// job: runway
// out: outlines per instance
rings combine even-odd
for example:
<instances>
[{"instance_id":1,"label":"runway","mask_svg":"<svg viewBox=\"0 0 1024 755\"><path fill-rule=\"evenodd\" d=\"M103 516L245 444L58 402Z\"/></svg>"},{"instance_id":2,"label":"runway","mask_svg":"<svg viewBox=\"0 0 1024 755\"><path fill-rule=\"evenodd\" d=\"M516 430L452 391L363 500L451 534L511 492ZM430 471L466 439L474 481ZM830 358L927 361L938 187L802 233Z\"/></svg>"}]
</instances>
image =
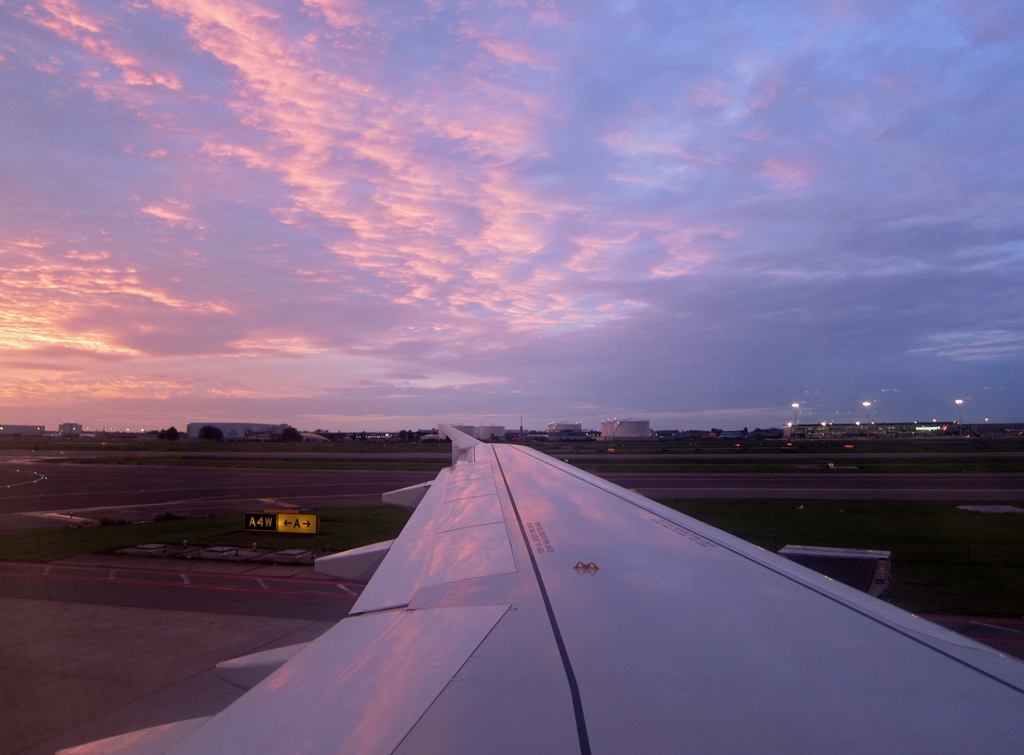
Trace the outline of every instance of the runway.
<instances>
[{"instance_id":1,"label":"runway","mask_svg":"<svg viewBox=\"0 0 1024 755\"><path fill-rule=\"evenodd\" d=\"M0 531L67 525L72 517L89 521L102 520L149 521L164 512L187 516L242 512L276 505L306 509L378 505L382 493L434 479L436 473L423 471L261 469L56 463L21 453L0 455ZM1024 472L906 473L863 473L856 470L838 469L809 472L752 473L723 472L697 473L609 473L600 475L621 486L636 490L653 499L770 499L893 500L1024 503Z\"/></svg>"},{"instance_id":2,"label":"runway","mask_svg":"<svg viewBox=\"0 0 1024 755\"><path fill-rule=\"evenodd\" d=\"M187 516L242 512L277 505L306 509L379 505L382 493L435 478L436 473L411 471L254 469L203 467L144 466L101 464L55 463L36 458L25 459L24 452L13 458L0 456L0 531L67 525L71 516L92 521L106 519L148 522L164 512Z\"/></svg>"}]
</instances>

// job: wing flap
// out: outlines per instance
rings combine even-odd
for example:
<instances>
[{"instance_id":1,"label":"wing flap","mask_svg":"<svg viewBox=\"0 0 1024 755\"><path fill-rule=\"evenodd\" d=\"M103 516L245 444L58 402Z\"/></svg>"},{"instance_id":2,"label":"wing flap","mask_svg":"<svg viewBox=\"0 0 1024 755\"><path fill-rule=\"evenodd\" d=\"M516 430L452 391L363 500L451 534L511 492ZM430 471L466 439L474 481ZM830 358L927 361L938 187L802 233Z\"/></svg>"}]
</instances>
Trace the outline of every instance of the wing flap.
<instances>
[{"instance_id":1,"label":"wing flap","mask_svg":"<svg viewBox=\"0 0 1024 755\"><path fill-rule=\"evenodd\" d=\"M404 508L415 509L428 490L432 482L427 482L384 493L382 496L382 502L388 505L392 505Z\"/></svg>"},{"instance_id":2,"label":"wing flap","mask_svg":"<svg viewBox=\"0 0 1024 755\"><path fill-rule=\"evenodd\" d=\"M211 717L201 717L143 729L65 749L58 751L57 755L164 755L171 748L209 721Z\"/></svg>"},{"instance_id":3,"label":"wing flap","mask_svg":"<svg viewBox=\"0 0 1024 755\"><path fill-rule=\"evenodd\" d=\"M394 540L388 540L317 558L314 563L314 568L316 572L341 580L350 580L358 582L368 582L372 577L392 546Z\"/></svg>"},{"instance_id":4,"label":"wing flap","mask_svg":"<svg viewBox=\"0 0 1024 755\"><path fill-rule=\"evenodd\" d=\"M437 517L443 501L443 492L451 469L441 471L434 484L427 491L398 537L392 542L387 554L376 569L374 577L364 589L352 610L351 614L361 614L407 606L424 576L429 572L434 538L438 526Z\"/></svg>"},{"instance_id":5,"label":"wing flap","mask_svg":"<svg viewBox=\"0 0 1024 755\"><path fill-rule=\"evenodd\" d=\"M499 501L497 495L493 494L455 499L447 501L439 521L438 529L441 533L465 527L499 523L504 521Z\"/></svg>"},{"instance_id":6,"label":"wing flap","mask_svg":"<svg viewBox=\"0 0 1024 755\"><path fill-rule=\"evenodd\" d=\"M495 478L494 465L489 461L461 461L441 475L429 489L400 535L392 544L376 575L363 591L352 612L357 614L408 606L419 589L476 578L515 572L516 566Z\"/></svg>"},{"instance_id":7,"label":"wing flap","mask_svg":"<svg viewBox=\"0 0 1024 755\"><path fill-rule=\"evenodd\" d=\"M239 700L179 744L172 752L184 755L231 752L273 755L284 752L337 752L388 753L394 750L508 609L507 604L388 612L345 619Z\"/></svg>"},{"instance_id":8,"label":"wing flap","mask_svg":"<svg viewBox=\"0 0 1024 755\"><path fill-rule=\"evenodd\" d=\"M220 662L215 668L218 677L236 687L246 690L251 689L293 657L297 653L310 643L300 643L269 650L261 651L244 656Z\"/></svg>"}]
</instances>

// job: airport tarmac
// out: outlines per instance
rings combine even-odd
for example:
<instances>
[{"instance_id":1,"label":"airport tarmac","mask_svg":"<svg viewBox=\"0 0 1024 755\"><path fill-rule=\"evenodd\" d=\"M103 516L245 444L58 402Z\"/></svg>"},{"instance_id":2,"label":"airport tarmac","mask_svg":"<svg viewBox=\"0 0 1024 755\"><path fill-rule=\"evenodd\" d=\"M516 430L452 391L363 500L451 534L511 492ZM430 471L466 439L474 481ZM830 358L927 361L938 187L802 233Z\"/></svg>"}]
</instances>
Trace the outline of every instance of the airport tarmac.
<instances>
[{"instance_id":1,"label":"airport tarmac","mask_svg":"<svg viewBox=\"0 0 1024 755\"><path fill-rule=\"evenodd\" d=\"M315 638L346 614L354 597L316 577L309 566L92 556L48 564L0 564L0 708L3 712L0 755L52 753L55 749L148 726L215 713L242 693L218 679L212 668L221 660ZM432 479L435 473L412 471L303 470L48 464L37 457L0 457L0 531L65 525L71 512L78 518L148 520L163 512L186 514L225 513L278 504L306 508L379 504L382 492ZM650 474L607 474L616 483L658 498L832 498L1024 502L1024 475L971 473L944 476L841 474ZM961 617L940 622L1018 657L1024 656L1024 621Z\"/></svg>"},{"instance_id":2,"label":"airport tarmac","mask_svg":"<svg viewBox=\"0 0 1024 755\"><path fill-rule=\"evenodd\" d=\"M320 578L307 566L258 566L233 563L100 556L81 557L51 564L0 564L0 708L2 712L0 755L44 755L64 747L154 725L217 713L243 693L215 676L214 666L221 661L262 650L313 640L346 615L360 588Z\"/></svg>"},{"instance_id":3,"label":"airport tarmac","mask_svg":"<svg viewBox=\"0 0 1024 755\"><path fill-rule=\"evenodd\" d=\"M220 661L250 653L313 640L346 614L359 587L349 584L336 591L334 582L315 575L309 566L259 566L248 564L90 555L51 564L0 564L0 710L4 711L0 755L49 755L57 749L146 727L217 713L243 693L218 678L213 667ZM1024 619L931 616L930 620L993 646L1005 654L1024 657ZM13 597L27 584L36 597ZM332 618L309 618L325 610Z\"/></svg>"},{"instance_id":4,"label":"airport tarmac","mask_svg":"<svg viewBox=\"0 0 1024 755\"><path fill-rule=\"evenodd\" d=\"M95 521L106 519L146 522L163 513L191 516L240 512L282 506L304 509L378 505L385 492L433 479L437 473L397 470L310 470L143 466L102 464L53 463L43 459L0 455L0 531L67 525L69 516Z\"/></svg>"}]
</instances>

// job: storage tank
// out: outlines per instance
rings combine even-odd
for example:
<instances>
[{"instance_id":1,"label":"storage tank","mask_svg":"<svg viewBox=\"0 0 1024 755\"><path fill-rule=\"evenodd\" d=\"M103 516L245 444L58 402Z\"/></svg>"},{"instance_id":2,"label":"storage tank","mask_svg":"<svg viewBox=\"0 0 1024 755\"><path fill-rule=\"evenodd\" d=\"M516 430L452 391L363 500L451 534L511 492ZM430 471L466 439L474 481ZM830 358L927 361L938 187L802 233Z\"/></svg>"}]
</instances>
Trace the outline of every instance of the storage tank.
<instances>
[{"instance_id":1,"label":"storage tank","mask_svg":"<svg viewBox=\"0 0 1024 755\"><path fill-rule=\"evenodd\" d=\"M474 436L479 440L488 441L496 439L504 439L505 435L505 426L485 426L481 425L474 428Z\"/></svg>"},{"instance_id":2,"label":"storage tank","mask_svg":"<svg viewBox=\"0 0 1024 755\"><path fill-rule=\"evenodd\" d=\"M635 419L613 419L601 421L601 440L631 440L646 439L651 437L650 421Z\"/></svg>"}]
</instances>

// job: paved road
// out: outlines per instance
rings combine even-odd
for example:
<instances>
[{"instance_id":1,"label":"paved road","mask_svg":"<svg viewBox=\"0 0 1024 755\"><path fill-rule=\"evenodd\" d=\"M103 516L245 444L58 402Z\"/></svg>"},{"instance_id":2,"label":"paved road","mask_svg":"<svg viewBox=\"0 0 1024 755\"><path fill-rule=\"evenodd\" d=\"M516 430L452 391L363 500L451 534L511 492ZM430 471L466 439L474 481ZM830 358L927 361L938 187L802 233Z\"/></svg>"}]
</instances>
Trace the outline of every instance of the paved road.
<instances>
[{"instance_id":1,"label":"paved road","mask_svg":"<svg viewBox=\"0 0 1024 755\"><path fill-rule=\"evenodd\" d=\"M254 652L315 639L349 611L358 588L315 577L310 567L277 566L119 557L82 557L73 561L50 564L0 564L0 755L45 755L61 748L145 727L217 713L242 693L219 679L213 669L218 662Z\"/></svg>"},{"instance_id":2,"label":"paved road","mask_svg":"<svg viewBox=\"0 0 1024 755\"><path fill-rule=\"evenodd\" d=\"M360 585L319 578L308 568L285 567L281 568L237 565L229 571L214 562L198 562L173 559L145 560L119 557L107 558L80 559L86 563L29 564L0 562L0 597L203 612L337 622L346 615L362 589ZM278 576L290 571L294 576Z\"/></svg>"},{"instance_id":3,"label":"paved road","mask_svg":"<svg viewBox=\"0 0 1024 755\"><path fill-rule=\"evenodd\" d=\"M51 463L22 455L0 456L0 531L53 525L66 526L71 515L97 521L103 518L147 521L164 512L186 515L231 513L277 505L311 508L377 505L383 492L433 479L435 473L408 471L243 469L231 468L94 465L67 463Z\"/></svg>"}]
</instances>

